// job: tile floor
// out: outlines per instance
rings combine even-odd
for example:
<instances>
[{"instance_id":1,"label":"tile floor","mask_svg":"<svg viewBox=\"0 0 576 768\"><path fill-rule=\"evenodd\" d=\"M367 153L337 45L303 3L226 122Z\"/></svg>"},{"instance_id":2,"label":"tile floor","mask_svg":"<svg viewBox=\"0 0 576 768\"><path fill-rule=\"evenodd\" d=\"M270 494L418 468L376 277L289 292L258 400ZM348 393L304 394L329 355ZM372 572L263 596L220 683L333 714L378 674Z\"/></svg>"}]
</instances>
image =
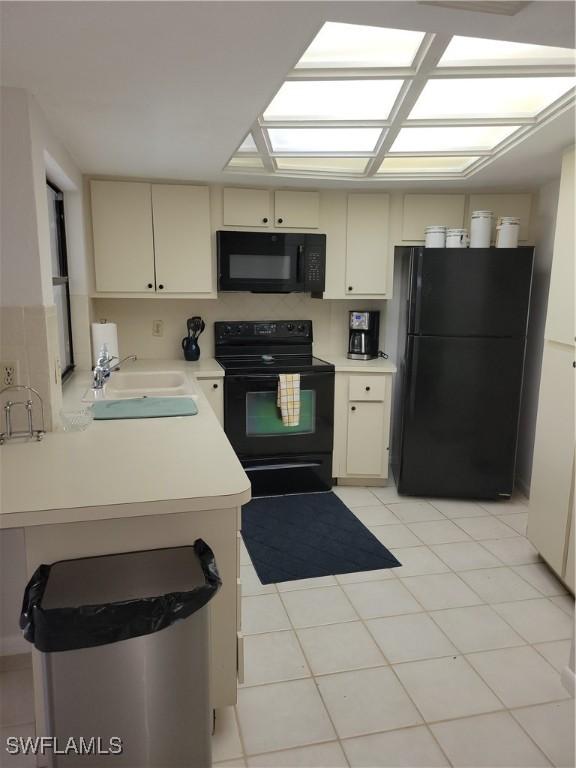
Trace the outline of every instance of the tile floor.
<instances>
[{"instance_id":1,"label":"tile floor","mask_svg":"<svg viewBox=\"0 0 576 768\"><path fill-rule=\"evenodd\" d=\"M254 768L437 768L535 768L539 766L574 767L574 702L560 683L559 673L568 660L575 602L525 539L527 508L521 496L510 502L482 504L455 501L403 499L391 488L336 488L336 493L398 558L403 568L342 575L267 586L261 585L244 547L242 551L243 629L245 636L245 683L240 686L238 705L218 712L213 748L215 766ZM7 735L28 735L34 733L29 656L5 658L0 669L0 742ZM34 763L13 761L9 766L28 766Z\"/></svg>"},{"instance_id":2,"label":"tile floor","mask_svg":"<svg viewBox=\"0 0 576 768\"><path fill-rule=\"evenodd\" d=\"M358 517L402 562L402 568L342 575L267 586L261 585L244 547L242 552L243 628L245 635L245 683L240 686L238 706L219 715L214 743L214 765L253 768L433 768L441 766L476 768L535 768L539 766L574 767L574 702L560 683L559 672L567 664L575 603L525 538L527 511L525 499L485 504L447 500L417 500L398 497L394 488L340 488L334 490Z\"/></svg>"}]
</instances>

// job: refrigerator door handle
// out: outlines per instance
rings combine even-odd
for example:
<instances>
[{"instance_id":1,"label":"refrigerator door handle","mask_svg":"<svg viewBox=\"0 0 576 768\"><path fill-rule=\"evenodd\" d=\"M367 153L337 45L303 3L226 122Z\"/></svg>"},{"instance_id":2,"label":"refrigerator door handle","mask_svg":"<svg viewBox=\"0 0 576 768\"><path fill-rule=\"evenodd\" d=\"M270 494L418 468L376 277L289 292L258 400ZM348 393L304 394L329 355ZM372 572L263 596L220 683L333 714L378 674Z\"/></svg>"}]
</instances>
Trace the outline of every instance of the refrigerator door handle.
<instances>
[{"instance_id":1,"label":"refrigerator door handle","mask_svg":"<svg viewBox=\"0 0 576 768\"><path fill-rule=\"evenodd\" d=\"M409 373L409 381L408 385L409 389L408 394L408 416L413 416L415 411L416 391L416 385L418 361L418 344L416 339L411 338L409 356L407 362L407 370Z\"/></svg>"},{"instance_id":2,"label":"refrigerator door handle","mask_svg":"<svg viewBox=\"0 0 576 768\"><path fill-rule=\"evenodd\" d=\"M419 333L421 321L421 303L422 281L422 266L423 248L413 248L410 262L409 285L410 286L408 304L408 333Z\"/></svg>"}]
</instances>

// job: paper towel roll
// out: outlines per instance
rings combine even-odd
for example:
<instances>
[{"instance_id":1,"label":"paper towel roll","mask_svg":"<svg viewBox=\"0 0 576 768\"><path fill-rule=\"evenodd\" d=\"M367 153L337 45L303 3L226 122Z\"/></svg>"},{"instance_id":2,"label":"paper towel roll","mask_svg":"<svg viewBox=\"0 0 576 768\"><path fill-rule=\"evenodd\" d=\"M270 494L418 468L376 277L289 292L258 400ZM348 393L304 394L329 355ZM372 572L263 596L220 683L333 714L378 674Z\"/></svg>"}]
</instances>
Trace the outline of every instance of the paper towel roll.
<instances>
[{"instance_id":1,"label":"paper towel roll","mask_svg":"<svg viewBox=\"0 0 576 768\"><path fill-rule=\"evenodd\" d=\"M92 323L92 353L93 365L96 365L102 349L102 345L106 344L109 357L119 357L117 327L115 323L100 321L102 322Z\"/></svg>"}]
</instances>

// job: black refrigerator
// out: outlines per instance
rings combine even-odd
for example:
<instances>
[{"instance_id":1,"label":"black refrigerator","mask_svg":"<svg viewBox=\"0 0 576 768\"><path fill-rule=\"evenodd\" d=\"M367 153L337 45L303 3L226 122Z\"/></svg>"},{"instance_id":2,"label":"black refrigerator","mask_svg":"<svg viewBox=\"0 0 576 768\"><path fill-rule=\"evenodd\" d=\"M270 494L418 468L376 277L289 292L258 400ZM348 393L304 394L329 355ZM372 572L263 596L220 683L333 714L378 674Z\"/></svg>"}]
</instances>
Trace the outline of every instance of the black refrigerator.
<instances>
[{"instance_id":1,"label":"black refrigerator","mask_svg":"<svg viewBox=\"0 0 576 768\"><path fill-rule=\"evenodd\" d=\"M526 247L514 249L432 249L396 248L395 257L401 261L401 308L399 348L400 362L396 390L392 450L392 466L399 493L408 495L495 499L509 497L513 490L515 461L532 272L533 249Z\"/></svg>"}]
</instances>

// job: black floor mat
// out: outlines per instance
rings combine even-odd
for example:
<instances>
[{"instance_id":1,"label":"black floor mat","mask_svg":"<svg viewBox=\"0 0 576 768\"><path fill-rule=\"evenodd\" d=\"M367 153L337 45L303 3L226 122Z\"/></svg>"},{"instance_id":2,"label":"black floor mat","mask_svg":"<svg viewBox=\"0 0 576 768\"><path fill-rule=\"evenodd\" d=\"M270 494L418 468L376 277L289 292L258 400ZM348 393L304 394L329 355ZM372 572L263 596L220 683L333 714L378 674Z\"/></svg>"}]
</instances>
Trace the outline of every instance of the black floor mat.
<instances>
[{"instance_id":1,"label":"black floor mat","mask_svg":"<svg viewBox=\"0 0 576 768\"><path fill-rule=\"evenodd\" d=\"M331 575L396 567L402 565L362 523L333 492L270 497L254 499L242 508L242 535L261 582L265 584Z\"/></svg>"}]
</instances>

